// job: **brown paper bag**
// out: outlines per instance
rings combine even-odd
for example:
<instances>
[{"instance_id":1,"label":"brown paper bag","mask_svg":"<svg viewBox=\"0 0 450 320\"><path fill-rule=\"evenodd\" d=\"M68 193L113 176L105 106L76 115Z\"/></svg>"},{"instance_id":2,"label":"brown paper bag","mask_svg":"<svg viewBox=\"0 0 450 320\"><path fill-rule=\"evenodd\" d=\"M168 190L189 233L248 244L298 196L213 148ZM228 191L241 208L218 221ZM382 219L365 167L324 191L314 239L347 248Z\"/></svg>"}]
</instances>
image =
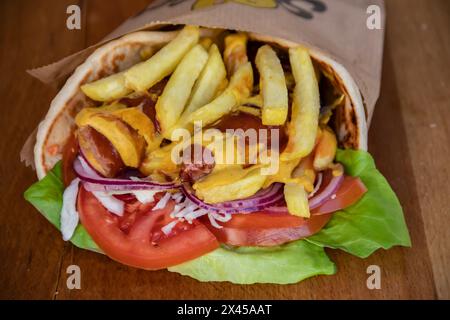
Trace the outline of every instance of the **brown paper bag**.
<instances>
[{"instance_id":1,"label":"brown paper bag","mask_svg":"<svg viewBox=\"0 0 450 320\"><path fill-rule=\"evenodd\" d=\"M384 25L385 17L383 0L156 0L141 12L127 20L99 43L44 67L28 70L30 74L47 84L60 85L99 45L133 31L157 29L168 24L189 24L259 33L296 42L305 44L325 53L343 65L354 78L362 94L369 124L379 94L384 34ZM378 6L381 24L379 29L369 29L367 21L372 14L369 9ZM34 136L28 139L21 153L21 160L27 163L33 163L32 145Z\"/></svg>"}]
</instances>

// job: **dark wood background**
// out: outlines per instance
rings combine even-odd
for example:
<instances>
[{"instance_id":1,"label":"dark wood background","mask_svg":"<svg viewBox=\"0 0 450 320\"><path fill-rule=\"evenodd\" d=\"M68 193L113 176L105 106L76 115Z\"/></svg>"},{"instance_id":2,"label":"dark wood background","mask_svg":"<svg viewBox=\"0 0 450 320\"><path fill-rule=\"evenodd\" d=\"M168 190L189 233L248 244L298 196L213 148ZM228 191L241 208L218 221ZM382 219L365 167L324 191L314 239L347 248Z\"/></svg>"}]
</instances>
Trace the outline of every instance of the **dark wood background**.
<instances>
[{"instance_id":1,"label":"dark wood background","mask_svg":"<svg viewBox=\"0 0 450 320\"><path fill-rule=\"evenodd\" d=\"M19 153L23 143L45 114L56 91L42 84L25 73L26 69L48 63L95 43L128 17L145 7L149 1L114 0L81 0L11 1L2 0L0 4L0 140L0 298L64 299L111 298L190 299L263 298L274 299L323 298L327 299L372 298L403 299L450 298L450 231L449 181L450 137L449 128L450 108L450 0L386 0L387 20L381 96L376 107L369 138L369 148L381 170L389 180L403 205L413 244L412 249L396 248L388 251L380 250L367 259L362 260L340 252L328 252L339 268L335 276L316 277L294 285L259 285L243 286L226 283L204 283L166 271L149 272L133 269L116 263L101 255L79 249L62 241L60 233L54 228L29 204L23 200L23 191L36 180L34 172L19 162ZM65 27L66 9L69 4L79 4L82 12L82 30L70 31ZM381 290L368 290L366 286L366 268L373 263L379 265L382 271ZM79 265L82 272L81 290L69 290L66 286L66 268L73 263Z\"/></svg>"}]
</instances>

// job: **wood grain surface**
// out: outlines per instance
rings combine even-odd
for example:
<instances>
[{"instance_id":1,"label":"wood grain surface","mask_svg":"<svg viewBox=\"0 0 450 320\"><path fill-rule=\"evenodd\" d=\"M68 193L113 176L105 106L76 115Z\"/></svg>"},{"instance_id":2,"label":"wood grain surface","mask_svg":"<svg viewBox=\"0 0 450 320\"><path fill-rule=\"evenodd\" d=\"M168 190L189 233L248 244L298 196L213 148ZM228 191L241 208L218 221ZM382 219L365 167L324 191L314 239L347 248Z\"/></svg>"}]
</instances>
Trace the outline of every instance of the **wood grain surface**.
<instances>
[{"instance_id":1,"label":"wood grain surface","mask_svg":"<svg viewBox=\"0 0 450 320\"><path fill-rule=\"evenodd\" d=\"M19 162L19 152L26 139L45 114L56 90L43 85L25 73L26 69L48 63L95 43L128 17L145 7L149 1L105 0L76 1L72 0L18 1L0 1L0 96L2 100L0 120L0 213L0 298L7 299L133 299L137 298L154 299L228 299L259 299L320 299L421 299L450 298L450 234L447 224L450 220L449 185L450 134L449 130L450 106L450 0L386 0L387 20L381 96L376 106L369 137L369 149L375 158L378 167L388 179L403 205L413 244L413 248L395 248L387 251L381 250L364 260L336 251L328 251L338 268L337 275L312 278L295 285L257 285L243 286L226 283L204 283L166 271L148 272L127 267L114 262L101 255L78 249L62 240L60 234L29 204L23 199L23 191L36 180L34 172ZM80 4L83 18L81 30L71 31L65 27L66 9L69 4ZM382 289L369 291L366 286L366 268L372 264L380 265L382 272ZM66 284L66 267L72 264L78 264L82 271L82 289L68 290Z\"/></svg>"}]
</instances>

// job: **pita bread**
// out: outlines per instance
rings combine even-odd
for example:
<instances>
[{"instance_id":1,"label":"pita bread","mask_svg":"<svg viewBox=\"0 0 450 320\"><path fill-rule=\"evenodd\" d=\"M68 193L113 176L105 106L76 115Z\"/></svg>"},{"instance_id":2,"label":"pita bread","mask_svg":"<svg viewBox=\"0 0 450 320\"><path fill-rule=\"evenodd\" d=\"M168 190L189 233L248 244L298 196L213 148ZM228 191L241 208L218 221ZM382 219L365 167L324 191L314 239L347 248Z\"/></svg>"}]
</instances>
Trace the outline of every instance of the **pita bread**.
<instances>
[{"instance_id":1,"label":"pita bread","mask_svg":"<svg viewBox=\"0 0 450 320\"><path fill-rule=\"evenodd\" d=\"M75 127L74 120L75 116L82 108L94 104L79 90L82 84L96 80L128 68L141 60L140 54L143 49L158 49L171 40L176 36L177 31L164 32L160 31L140 31L123 36L100 47L90 55L84 63L80 65L68 79L63 87L52 101L47 115L39 125L34 150L34 156L35 166L38 178L42 179L51 168L61 159L64 146ZM336 109L339 127L336 133L341 144L348 148L367 150L367 129L365 109L360 92L354 80L343 66L319 51L311 49L311 56L324 69L335 77L337 86L346 94L346 106ZM248 38L260 41L277 44L287 48L296 46L296 43L276 38L250 33Z\"/></svg>"}]
</instances>

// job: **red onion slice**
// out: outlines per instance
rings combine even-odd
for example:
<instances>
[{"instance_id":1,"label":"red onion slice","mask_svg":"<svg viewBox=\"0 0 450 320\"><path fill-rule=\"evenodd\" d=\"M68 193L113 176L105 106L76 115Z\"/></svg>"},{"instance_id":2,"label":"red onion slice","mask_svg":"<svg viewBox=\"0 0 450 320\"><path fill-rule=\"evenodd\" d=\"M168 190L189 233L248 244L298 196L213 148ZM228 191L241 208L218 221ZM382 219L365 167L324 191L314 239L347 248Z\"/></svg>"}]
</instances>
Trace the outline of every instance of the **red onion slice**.
<instances>
[{"instance_id":1,"label":"red onion slice","mask_svg":"<svg viewBox=\"0 0 450 320\"><path fill-rule=\"evenodd\" d=\"M323 173L321 172L319 172L317 176L317 181L312 192L308 195L308 199L312 198L317 192L320 188L322 183L323 177Z\"/></svg>"},{"instance_id":2,"label":"red onion slice","mask_svg":"<svg viewBox=\"0 0 450 320\"><path fill-rule=\"evenodd\" d=\"M125 204L124 202L116 198L115 197L104 192L99 191L96 191L92 192L97 199L108 211L117 215L118 216L123 216L124 212Z\"/></svg>"},{"instance_id":3,"label":"red onion slice","mask_svg":"<svg viewBox=\"0 0 450 320\"><path fill-rule=\"evenodd\" d=\"M82 153L80 153L80 155L78 158L79 161L81 165L87 176L94 178L100 179L104 177L98 173L90 164ZM75 168L75 164L74 162L74 166ZM77 158L75 161L76 162Z\"/></svg>"},{"instance_id":4,"label":"red onion slice","mask_svg":"<svg viewBox=\"0 0 450 320\"><path fill-rule=\"evenodd\" d=\"M95 176L101 178L104 176L100 174L89 162L82 151L81 149L79 152L79 156L80 162L83 167L88 173L94 177Z\"/></svg>"},{"instance_id":5,"label":"red onion slice","mask_svg":"<svg viewBox=\"0 0 450 320\"><path fill-rule=\"evenodd\" d=\"M326 187L318 194L309 199L309 205L310 211L318 207L327 201L330 200L333 195L338 190L344 179L344 174L337 176L333 176L333 177ZM266 212L277 213L289 213L286 206L275 205L265 209ZM322 179L319 180L322 182Z\"/></svg>"},{"instance_id":6,"label":"red onion slice","mask_svg":"<svg viewBox=\"0 0 450 320\"><path fill-rule=\"evenodd\" d=\"M344 174L342 174L338 176L333 176L333 177L327 186L319 193L315 196L309 200L309 204L310 210L317 208L325 202L331 199L332 195L336 192L342 183L344 179Z\"/></svg>"},{"instance_id":7,"label":"red onion slice","mask_svg":"<svg viewBox=\"0 0 450 320\"><path fill-rule=\"evenodd\" d=\"M214 204L209 204L196 197L193 190L189 185L185 184L182 185L182 191L188 199L201 208L213 211L227 214L240 213L248 213L258 211L275 204L283 198L282 184L278 183L273 183L270 187L260 191L253 196L245 199L238 200Z\"/></svg>"},{"instance_id":8,"label":"red onion slice","mask_svg":"<svg viewBox=\"0 0 450 320\"><path fill-rule=\"evenodd\" d=\"M289 214L289 212L287 208L287 206L274 206L272 207L267 207L265 211L269 213L280 214Z\"/></svg>"},{"instance_id":9,"label":"red onion slice","mask_svg":"<svg viewBox=\"0 0 450 320\"><path fill-rule=\"evenodd\" d=\"M180 187L175 183L162 183L140 179L137 181L129 179L113 179L101 177L91 168L89 166L81 156L74 160L74 169L77 175L87 186L92 191L108 191L131 190L165 190Z\"/></svg>"}]
</instances>

